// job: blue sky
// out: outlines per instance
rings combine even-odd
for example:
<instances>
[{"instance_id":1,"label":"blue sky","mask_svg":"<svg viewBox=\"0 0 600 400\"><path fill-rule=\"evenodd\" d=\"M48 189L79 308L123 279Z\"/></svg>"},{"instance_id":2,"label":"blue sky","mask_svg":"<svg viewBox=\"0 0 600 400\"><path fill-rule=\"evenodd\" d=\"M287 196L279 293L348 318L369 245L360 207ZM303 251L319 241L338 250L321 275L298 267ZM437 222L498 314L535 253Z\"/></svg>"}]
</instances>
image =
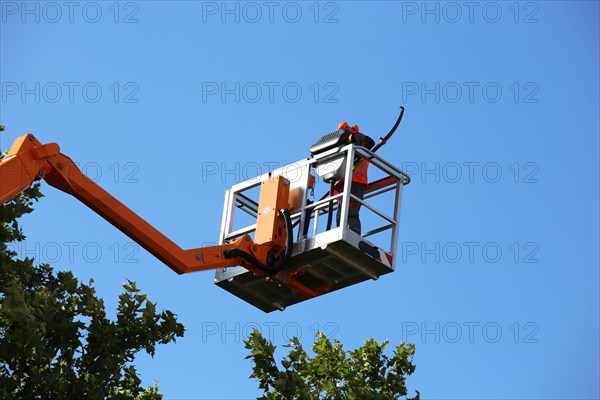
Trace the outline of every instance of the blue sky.
<instances>
[{"instance_id":1,"label":"blue sky","mask_svg":"<svg viewBox=\"0 0 600 400\"><path fill-rule=\"evenodd\" d=\"M364 132L376 138L388 131L401 104L407 109L400 131L379 154L412 174L413 182L404 192L397 272L272 314L264 314L212 284L213 272L178 276L74 199L47 186L34 214L23 219L27 242L16 250L75 273L82 280L93 278L108 307L113 309L125 278L133 280L160 306L176 311L188 332L177 344L160 347L155 358L141 357L137 363L146 383L157 379L166 399L248 399L259 395L242 341L256 325L279 346L295 334L308 346L316 329L324 330L352 349L370 337L416 343L416 372L407 383L428 399L599 399L599 75L599 5L596 1L566 2L261 2L142 1L138 2L0 2L0 119L8 128L0 138L0 148L7 149L16 137L32 131L44 142L56 141L98 183L186 249L218 240L224 191L252 172L251 166L283 165L305 158L312 142L344 120L359 124ZM218 174L206 173L216 164Z\"/></svg>"}]
</instances>

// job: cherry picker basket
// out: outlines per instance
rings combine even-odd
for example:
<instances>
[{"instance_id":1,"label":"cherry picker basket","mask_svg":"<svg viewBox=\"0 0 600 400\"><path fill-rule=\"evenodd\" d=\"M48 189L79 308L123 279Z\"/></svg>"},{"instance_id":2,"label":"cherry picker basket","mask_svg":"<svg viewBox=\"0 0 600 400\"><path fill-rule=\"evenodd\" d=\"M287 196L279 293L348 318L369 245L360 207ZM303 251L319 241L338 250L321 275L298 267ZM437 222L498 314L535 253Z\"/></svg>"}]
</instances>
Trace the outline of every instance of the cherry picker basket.
<instances>
[{"instance_id":1,"label":"cherry picker basket","mask_svg":"<svg viewBox=\"0 0 600 400\"><path fill-rule=\"evenodd\" d=\"M350 145L345 145L317 151L312 158L299 161L260 176L235 185L226 192L220 237L220 243L224 244L245 234L253 235L259 210L257 196L260 183L274 176L283 176L290 181L290 206L291 216L296 225L292 254L288 263L282 270L267 276L258 276L243 267L225 268L216 271L215 284L264 311L282 310L301 301L372 279L394 271L395 267L401 205L402 188L410 182L410 177L404 172L366 148ZM313 172L324 168L335 170L343 177L344 187L342 192L313 202L307 201L315 180ZM354 160L356 156L368 159L370 163L370 175L380 177L369 184L362 201L350 193L352 166L347 160ZM362 204L361 219L368 219L371 228L360 235L348 228L347 223L350 198ZM340 225L327 230L323 220L331 210L331 203L340 215ZM375 217L367 218L367 212Z\"/></svg>"}]
</instances>

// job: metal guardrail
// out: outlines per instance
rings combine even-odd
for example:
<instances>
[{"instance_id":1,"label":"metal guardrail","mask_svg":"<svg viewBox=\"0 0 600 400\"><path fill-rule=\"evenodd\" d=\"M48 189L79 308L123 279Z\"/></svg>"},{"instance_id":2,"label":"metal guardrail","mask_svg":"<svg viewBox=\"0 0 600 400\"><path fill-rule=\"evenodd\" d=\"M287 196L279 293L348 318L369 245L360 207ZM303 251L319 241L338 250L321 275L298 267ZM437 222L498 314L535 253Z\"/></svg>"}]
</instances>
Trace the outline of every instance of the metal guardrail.
<instances>
[{"instance_id":1,"label":"metal guardrail","mask_svg":"<svg viewBox=\"0 0 600 400\"><path fill-rule=\"evenodd\" d=\"M246 233L251 233L257 228L255 223L232 231L234 216L236 209L244 212L255 219L258 212L258 201L251 198L245 192L256 187L264 180L277 175L290 175L291 170L297 171L302 181L293 182L297 187L304 188L300 207L292 210L292 219L298 223L297 241L305 239L304 232L304 226L312 221L313 225L312 232L308 232L308 236L314 236L318 234L322 217L328 213L330 205L333 201L335 211L340 208L340 225L346 226L350 199L357 202L384 220L386 222L361 235L366 238L380 233L391 230L389 253L395 256L398 235L402 187L410 183L410 176L386 160L366 148L348 144L340 149L334 149L312 158L300 161L275 170L274 171L235 185L226 193L221 232L221 243L240 236ZM369 160L371 168L376 168L384 172L385 177L371 183L362 200L351 194L350 189L353 163L346 162L342 192L308 204L308 194L306 188L308 184L308 175L315 166L340 157L345 154L346 160L354 160L356 156ZM393 215L388 215L370 204L370 200L390 191L395 191L394 200Z\"/></svg>"}]
</instances>

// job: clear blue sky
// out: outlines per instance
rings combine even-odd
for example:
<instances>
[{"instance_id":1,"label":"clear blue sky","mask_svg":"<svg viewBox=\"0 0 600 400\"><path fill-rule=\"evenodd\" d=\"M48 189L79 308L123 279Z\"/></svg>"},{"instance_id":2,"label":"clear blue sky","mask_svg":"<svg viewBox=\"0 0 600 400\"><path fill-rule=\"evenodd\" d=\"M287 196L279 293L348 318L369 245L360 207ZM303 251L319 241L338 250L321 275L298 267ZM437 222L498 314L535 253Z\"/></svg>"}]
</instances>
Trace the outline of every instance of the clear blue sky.
<instances>
[{"instance_id":1,"label":"clear blue sky","mask_svg":"<svg viewBox=\"0 0 600 400\"><path fill-rule=\"evenodd\" d=\"M212 284L212 272L178 276L71 197L44 185L45 197L23 224L28 240L20 252L71 270L81 279L94 278L99 293L113 309L125 278L133 280L161 307L175 311L188 330L178 344L160 347L155 358L140 357L138 366L147 384L156 378L167 399L248 399L259 395L241 340L256 325L279 346L296 333L307 347L319 327L353 349L369 337L416 343L416 372L407 383L428 399L599 399L599 5L596 1L482 2L258 2L254 3L182 1L44 3L2 1L0 32L1 121L9 129L0 137L2 150L27 131L34 133L44 142L58 141L64 153L77 160L92 178L182 246L189 249L218 239L224 190L247 177L255 166L281 165L305 158L313 141L345 119L376 138L388 130L401 103L407 108L399 134L380 153L413 174L413 183L405 189L399 249L403 251L395 273L279 312L264 314ZM202 176L216 164L219 174Z\"/></svg>"}]
</instances>

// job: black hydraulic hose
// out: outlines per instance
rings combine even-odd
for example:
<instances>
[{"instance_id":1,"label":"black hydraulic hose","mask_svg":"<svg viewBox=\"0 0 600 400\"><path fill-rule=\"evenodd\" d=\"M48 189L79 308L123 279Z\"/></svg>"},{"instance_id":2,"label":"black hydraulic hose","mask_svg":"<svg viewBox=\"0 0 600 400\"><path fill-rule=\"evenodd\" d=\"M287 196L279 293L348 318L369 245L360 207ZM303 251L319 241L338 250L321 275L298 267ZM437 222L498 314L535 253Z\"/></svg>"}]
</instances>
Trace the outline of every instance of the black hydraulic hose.
<instances>
[{"instance_id":1,"label":"black hydraulic hose","mask_svg":"<svg viewBox=\"0 0 600 400\"><path fill-rule=\"evenodd\" d=\"M224 250L224 254L225 258L229 258L238 257L242 258L258 269L266 272L270 273L277 272L274 270L269 268L267 265L263 264L250 254L244 251L237 249Z\"/></svg>"},{"instance_id":2,"label":"black hydraulic hose","mask_svg":"<svg viewBox=\"0 0 600 400\"><path fill-rule=\"evenodd\" d=\"M327 223L326 230L327 231L331 229L333 213L333 201L330 201L329 206ZM334 195L333 194L335 189L335 182L331 182L330 185L330 194L329 192L330 197ZM319 210L315 211L318 212L318 211Z\"/></svg>"},{"instance_id":3,"label":"black hydraulic hose","mask_svg":"<svg viewBox=\"0 0 600 400\"><path fill-rule=\"evenodd\" d=\"M286 246L282 260L276 265L263 264L260 261L250 254L242 250L236 249L224 250L224 258L229 258L238 257L242 258L258 269L271 274L279 271L285 267L291 256L293 244L293 229L289 210L284 208L279 210L280 215L284 218L286 233Z\"/></svg>"},{"instance_id":4,"label":"black hydraulic hose","mask_svg":"<svg viewBox=\"0 0 600 400\"><path fill-rule=\"evenodd\" d=\"M280 215L284 218L285 223L286 235L286 246L283 258L278 265L279 269L285 268L291 256L293 245L293 227L292 225L290 212L287 208L283 208L279 210Z\"/></svg>"}]
</instances>

